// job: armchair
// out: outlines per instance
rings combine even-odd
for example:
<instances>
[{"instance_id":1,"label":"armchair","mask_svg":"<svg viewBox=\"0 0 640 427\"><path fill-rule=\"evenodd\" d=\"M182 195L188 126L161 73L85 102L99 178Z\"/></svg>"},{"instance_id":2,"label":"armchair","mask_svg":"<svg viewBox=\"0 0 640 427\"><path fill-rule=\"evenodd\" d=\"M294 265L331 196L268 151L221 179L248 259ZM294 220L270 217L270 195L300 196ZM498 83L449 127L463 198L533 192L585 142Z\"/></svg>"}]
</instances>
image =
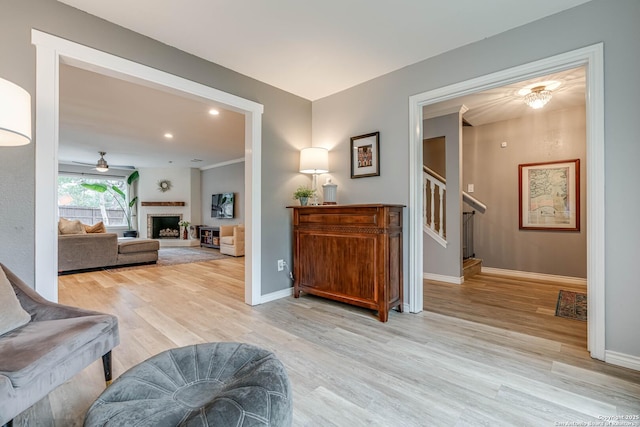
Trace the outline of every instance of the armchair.
<instances>
[{"instance_id":1,"label":"armchair","mask_svg":"<svg viewBox=\"0 0 640 427\"><path fill-rule=\"evenodd\" d=\"M29 322L0 336L0 425L12 425L13 418L37 402L58 386L102 356L106 383L111 382L111 350L119 343L118 322L115 316L62 305L47 301L29 287L6 267L0 263L0 267L11 285L21 306L31 317Z\"/></svg>"},{"instance_id":2,"label":"armchair","mask_svg":"<svg viewBox=\"0 0 640 427\"><path fill-rule=\"evenodd\" d=\"M221 226L219 227L220 243L220 253L235 256L244 256L245 230L243 224L237 225Z\"/></svg>"}]
</instances>

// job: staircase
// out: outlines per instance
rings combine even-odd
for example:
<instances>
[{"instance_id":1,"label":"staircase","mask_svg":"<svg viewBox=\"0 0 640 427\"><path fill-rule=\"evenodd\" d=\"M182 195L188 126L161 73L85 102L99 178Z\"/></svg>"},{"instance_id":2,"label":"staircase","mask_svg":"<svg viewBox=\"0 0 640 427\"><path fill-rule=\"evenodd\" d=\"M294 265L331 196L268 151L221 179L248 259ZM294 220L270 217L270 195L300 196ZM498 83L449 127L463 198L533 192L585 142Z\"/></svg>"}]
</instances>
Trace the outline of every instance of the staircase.
<instances>
[{"instance_id":1,"label":"staircase","mask_svg":"<svg viewBox=\"0 0 640 427\"><path fill-rule=\"evenodd\" d=\"M423 165L423 231L446 249L447 246L446 233L446 179L427 167ZM473 244L473 218L476 212L485 213L487 206L467 193L462 192L463 201L476 210L469 212L463 212L463 274L465 278L469 278L481 271L482 260L475 258Z\"/></svg>"}]
</instances>

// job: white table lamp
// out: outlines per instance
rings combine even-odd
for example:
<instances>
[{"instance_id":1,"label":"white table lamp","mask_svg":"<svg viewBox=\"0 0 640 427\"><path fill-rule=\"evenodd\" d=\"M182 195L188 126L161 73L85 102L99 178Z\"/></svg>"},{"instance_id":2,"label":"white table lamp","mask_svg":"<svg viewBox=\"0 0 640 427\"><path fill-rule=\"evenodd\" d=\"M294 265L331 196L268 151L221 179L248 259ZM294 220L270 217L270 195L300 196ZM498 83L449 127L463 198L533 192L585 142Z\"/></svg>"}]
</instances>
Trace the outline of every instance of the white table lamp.
<instances>
[{"instance_id":1,"label":"white table lamp","mask_svg":"<svg viewBox=\"0 0 640 427\"><path fill-rule=\"evenodd\" d=\"M317 147L309 147L301 150L300 155L300 167L299 171L302 173L313 174L312 188L314 191L314 196L313 205L318 205L317 198L317 178L318 174L327 173L328 171L328 149Z\"/></svg>"},{"instance_id":2,"label":"white table lamp","mask_svg":"<svg viewBox=\"0 0 640 427\"><path fill-rule=\"evenodd\" d=\"M27 91L11 82L0 78L0 146L17 146L29 144L31 141L31 99L30 95Z\"/></svg>"}]
</instances>

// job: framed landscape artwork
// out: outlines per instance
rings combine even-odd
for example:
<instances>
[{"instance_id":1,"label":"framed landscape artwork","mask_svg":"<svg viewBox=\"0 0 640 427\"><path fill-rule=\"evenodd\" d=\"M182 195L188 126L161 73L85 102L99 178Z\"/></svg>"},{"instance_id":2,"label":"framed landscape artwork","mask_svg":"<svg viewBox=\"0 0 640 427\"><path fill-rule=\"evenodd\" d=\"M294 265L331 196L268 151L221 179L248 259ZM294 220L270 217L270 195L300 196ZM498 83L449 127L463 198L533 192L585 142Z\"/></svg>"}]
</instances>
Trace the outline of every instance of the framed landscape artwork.
<instances>
[{"instance_id":1,"label":"framed landscape artwork","mask_svg":"<svg viewBox=\"0 0 640 427\"><path fill-rule=\"evenodd\" d=\"M357 178L373 176L380 176L379 134L378 132L357 136L351 138L351 178Z\"/></svg>"},{"instance_id":2,"label":"framed landscape artwork","mask_svg":"<svg viewBox=\"0 0 640 427\"><path fill-rule=\"evenodd\" d=\"M543 230L580 231L580 210L579 159L562 161L524 164L519 165L519 229Z\"/></svg>"}]
</instances>

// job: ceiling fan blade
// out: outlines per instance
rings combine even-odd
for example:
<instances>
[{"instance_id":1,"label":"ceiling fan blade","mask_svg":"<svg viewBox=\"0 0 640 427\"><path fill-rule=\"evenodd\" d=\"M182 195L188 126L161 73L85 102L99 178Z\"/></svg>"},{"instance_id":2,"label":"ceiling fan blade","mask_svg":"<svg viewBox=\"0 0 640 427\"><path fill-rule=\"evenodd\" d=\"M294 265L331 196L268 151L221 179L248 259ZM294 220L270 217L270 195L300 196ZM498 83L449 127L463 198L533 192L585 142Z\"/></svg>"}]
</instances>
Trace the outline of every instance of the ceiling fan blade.
<instances>
[{"instance_id":1,"label":"ceiling fan blade","mask_svg":"<svg viewBox=\"0 0 640 427\"><path fill-rule=\"evenodd\" d=\"M135 170L136 168L135 166L127 165L113 165L109 164L109 168L120 169L124 169ZM72 163L85 166L89 166L95 169L96 165L95 163L89 163L76 161L72 161Z\"/></svg>"},{"instance_id":2,"label":"ceiling fan blade","mask_svg":"<svg viewBox=\"0 0 640 427\"><path fill-rule=\"evenodd\" d=\"M97 165L94 163L88 163L76 161L72 161L72 163L78 164L81 165L94 167Z\"/></svg>"}]
</instances>

